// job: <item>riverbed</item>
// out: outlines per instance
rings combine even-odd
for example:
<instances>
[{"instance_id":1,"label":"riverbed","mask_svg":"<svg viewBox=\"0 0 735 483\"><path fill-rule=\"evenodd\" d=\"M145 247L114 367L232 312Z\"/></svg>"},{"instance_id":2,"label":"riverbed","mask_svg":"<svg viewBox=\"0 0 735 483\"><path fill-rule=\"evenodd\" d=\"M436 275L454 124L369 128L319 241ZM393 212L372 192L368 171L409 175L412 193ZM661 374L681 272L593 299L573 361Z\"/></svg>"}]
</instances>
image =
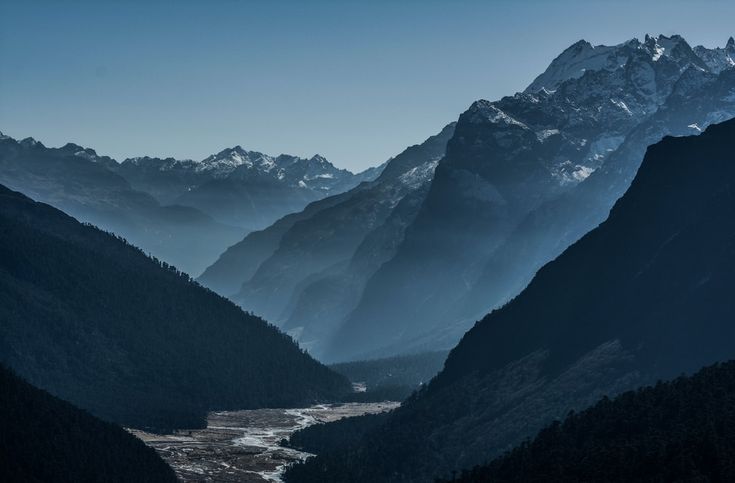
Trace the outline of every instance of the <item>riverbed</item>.
<instances>
[{"instance_id":1,"label":"riverbed","mask_svg":"<svg viewBox=\"0 0 735 483\"><path fill-rule=\"evenodd\" d=\"M209 414L207 428L195 430L181 430L169 435L161 435L135 430L130 431L157 451L173 468L183 482L282 482L281 477L287 466L314 455L278 445L280 441L289 438L295 431L318 423L335 421L347 417L379 413L395 409L401 403L393 402L374 403L353 403L318 405L306 408L288 409L266 409L214 412Z\"/></svg>"}]
</instances>

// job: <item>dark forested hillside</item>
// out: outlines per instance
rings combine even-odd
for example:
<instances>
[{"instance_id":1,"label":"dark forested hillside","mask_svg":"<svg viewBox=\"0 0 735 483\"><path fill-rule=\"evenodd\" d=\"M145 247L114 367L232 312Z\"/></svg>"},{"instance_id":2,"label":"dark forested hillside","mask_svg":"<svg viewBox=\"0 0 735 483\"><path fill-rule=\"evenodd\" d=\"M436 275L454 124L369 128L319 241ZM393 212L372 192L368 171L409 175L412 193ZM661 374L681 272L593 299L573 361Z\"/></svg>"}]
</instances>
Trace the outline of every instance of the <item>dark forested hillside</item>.
<instances>
[{"instance_id":1,"label":"dark forested hillside","mask_svg":"<svg viewBox=\"0 0 735 483\"><path fill-rule=\"evenodd\" d=\"M111 235L81 223L49 206L35 201L0 186L0 360L30 382L106 420L137 427L165 428L202 425L206 410L299 405L336 398L350 390L346 379L310 358L290 338L258 318L245 313L234 304L193 282L187 275L144 255L140 250Z\"/></svg>"},{"instance_id":2,"label":"dark forested hillside","mask_svg":"<svg viewBox=\"0 0 735 483\"><path fill-rule=\"evenodd\" d=\"M0 365L0 480L6 483L51 482L176 482L175 474L151 448L121 428L99 420L85 412L26 383Z\"/></svg>"},{"instance_id":3,"label":"dark forested hillside","mask_svg":"<svg viewBox=\"0 0 735 483\"><path fill-rule=\"evenodd\" d=\"M330 423L313 425L300 430L294 433L284 445L314 454L321 454L333 452L337 450L343 450L347 447L357 444L366 433L388 420L389 413L379 413L341 419ZM293 472L288 481L298 481L298 472ZM350 480L346 476L345 481Z\"/></svg>"},{"instance_id":4,"label":"dark forested hillside","mask_svg":"<svg viewBox=\"0 0 735 483\"><path fill-rule=\"evenodd\" d=\"M448 357L443 371L425 388L394 411L387 421L368 433L356 448L317 456L298 468L300 481L339 481L346 468L352 468L351 481L427 481L485 462L511 448L570 410L588 407L604 395L613 395L735 356L735 301L731 295L735 279L735 153L731 144L735 136L735 120L709 127L702 135L678 138L669 137L649 148L639 172L625 195L617 202L606 221L540 270L529 286L510 303L486 316L471 329Z\"/></svg>"},{"instance_id":5,"label":"dark forested hillside","mask_svg":"<svg viewBox=\"0 0 735 483\"><path fill-rule=\"evenodd\" d=\"M681 377L675 380L623 394L612 400L605 398L593 407L580 413L572 413L562 422L556 422L545 428L533 439L487 465L466 472L455 482L626 482L679 481L735 482L735 361L705 368L692 377Z\"/></svg>"},{"instance_id":6,"label":"dark forested hillside","mask_svg":"<svg viewBox=\"0 0 735 483\"><path fill-rule=\"evenodd\" d=\"M368 389L384 386L398 385L407 386L414 388L427 383L440 371L448 353L444 350L379 359L356 361L335 364L328 366L337 372L346 376L350 381L365 383Z\"/></svg>"}]
</instances>

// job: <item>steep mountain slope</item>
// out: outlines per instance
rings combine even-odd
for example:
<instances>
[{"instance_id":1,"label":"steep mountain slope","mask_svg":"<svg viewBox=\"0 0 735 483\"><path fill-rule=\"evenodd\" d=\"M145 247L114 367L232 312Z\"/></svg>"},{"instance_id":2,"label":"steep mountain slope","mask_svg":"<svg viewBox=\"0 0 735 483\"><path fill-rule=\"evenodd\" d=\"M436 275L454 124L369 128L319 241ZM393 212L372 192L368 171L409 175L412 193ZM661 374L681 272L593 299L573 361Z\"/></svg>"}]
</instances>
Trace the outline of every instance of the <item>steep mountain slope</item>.
<instances>
[{"instance_id":1,"label":"steep mountain slope","mask_svg":"<svg viewBox=\"0 0 735 483\"><path fill-rule=\"evenodd\" d=\"M449 355L444 368L427 389L395 411L391 418L351 449L317 457L299 469L295 481L339 481L349 467L351 481L425 481L489 460L542 428L550 420L594 403L597 399L735 356L735 304L731 296L735 270L735 156L732 146L735 120L709 127L703 135L679 138L668 137L650 148L631 187L615 205L608 219L539 271L531 283L517 298L476 324Z\"/></svg>"},{"instance_id":2,"label":"steep mountain slope","mask_svg":"<svg viewBox=\"0 0 735 483\"><path fill-rule=\"evenodd\" d=\"M121 428L99 420L85 412L26 383L5 368L0 366L0 457L0 480L9 483L54 481L59 482L177 482L174 471L163 462L154 450Z\"/></svg>"},{"instance_id":3,"label":"steep mountain slope","mask_svg":"<svg viewBox=\"0 0 735 483\"><path fill-rule=\"evenodd\" d=\"M422 200L436 164L443 153L445 144L453 131L451 124L420 145L410 147L388 163L384 173L374 183L360 186L341 202L318 212L307 220L296 223L282 236L277 250L259 266L252 278L243 285L235 300L243 306L274 321L288 330L316 355L321 348L315 344L323 340L323 334L333 332L333 327L356 303L365 280L386 260L392 256L403 235L403 230L412 220Z\"/></svg>"},{"instance_id":4,"label":"steep mountain slope","mask_svg":"<svg viewBox=\"0 0 735 483\"><path fill-rule=\"evenodd\" d=\"M735 481L735 413L735 362L704 368L692 377L681 377L673 381L623 394L613 400L605 399L582 413L569 415L562 423L557 422L541 431L532 441L524 444L486 466L467 471L456 482L517 482L540 481L579 482L602 481L636 482L665 481Z\"/></svg>"},{"instance_id":5,"label":"steep mountain slope","mask_svg":"<svg viewBox=\"0 0 735 483\"><path fill-rule=\"evenodd\" d=\"M249 233L245 238L230 247L210 266L197 278L198 282L224 296L232 296L237 293L245 282L252 278L259 266L275 252L283 236L296 222L307 219L322 210L333 206L350 197L353 190L349 192L335 195L309 204L304 210L283 217L267 228Z\"/></svg>"},{"instance_id":6,"label":"steep mountain slope","mask_svg":"<svg viewBox=\"0 0 735 483\"><path fill-rule=\"evenodd\" d=\"M218 223L198 210L178 205L163 206L151 196L143 192L132 189L129 183L115 172L117 163L110 158L97 155L93 150L72 144L59 148L48 148L30 138L20 141L0 135L0 183L61 209L75 217L121 235L137 246L191 274L197 274L227 246L241 237L244 230Z\"/></svg>"},{"instance_id":7,"label":"steep mountain slope","mask_svg":"<svg viewBox=\"0 0 735 483\"><path fill-rule=\"evenodd\" d=\"M382 262L390 257L403 235L403 229L412 219L425 193L434 168L453 132L455 124L451 124L419 145L410 147L387 163L381 175L374 182L364 183L348 192L312 203L303 212L285 217L266 230L249 234L241 243L232 247L199 278L200 282L226 295L241 291L233 298L245 307L282 324L307 343L342 317L354 306L364 281Z\"/></svg>"},{"instance_id":8,"label":"steep mountain slope","mask_svg":"<svg viewBox=\"0 0 735 483\"><path fill-rule=\"evenodd\" d=\"M184 273L150 258L120 239L81 223L55 209L2 187L0 191L0 328L0 361L33 384L102 418L129 426L165 428L199 426L208 409L282 407L333 399L350 390L348 381L310 358L291 339L263 321L242 311L230 302L195 283Z\"/></svg>"},{"instance_id":9,"label":"steep mountain slope","mask_svg":"<svg viewBox=\"0 0 735 483\"><path fill-rule=\"evenodd\" d=\"M646 146L665 135L698 132L709 124L735 116L735 80L732 69L712 71L681 37L648 37L642 42L635 39L613 47L577 43L560 55L526 91L496 102L478 101L460 117L455 133L437 169L427 196L394 257L380 267L367 283L357 308L342 322L324 356L326 360L349 359L357 355L375 357L417 348L423 350L452 345L479 315L497 306L522 289L536 270L600 221L619 195L623 193L638 166Z\"/></svg>"}]
</instances>

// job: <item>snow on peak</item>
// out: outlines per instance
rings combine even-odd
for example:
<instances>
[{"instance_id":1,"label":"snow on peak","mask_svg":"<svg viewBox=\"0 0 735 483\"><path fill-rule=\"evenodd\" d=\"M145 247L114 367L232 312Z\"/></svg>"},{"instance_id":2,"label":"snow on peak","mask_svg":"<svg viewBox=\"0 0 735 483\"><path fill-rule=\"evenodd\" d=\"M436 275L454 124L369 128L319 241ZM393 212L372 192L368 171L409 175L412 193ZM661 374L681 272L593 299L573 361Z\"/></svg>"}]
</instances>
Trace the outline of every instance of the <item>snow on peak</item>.
<instances>
[{"instance_id":1,"label":"snow on peak","mask_svg":"<svg viewBox=\"0 0 735 483\"><path fill-rule=\"evenodd\" d=\"M675 54L677 49L681 46L688 49L688 45L682 37L678 35L673 35L669 37L663 35L653 36L646 34L643 45L650 53L654 62L659 61L663 56L670 57Z\"/></svg>"},{"instance_id":2,"label":"snow on peak","mask_svg":"<svg viewBox=\"0 0 735 483\"><path fill-rule=\"evenodd\" d=\"M679 64L681 72L693 64L702 70L706 67L702 60L681 36L675 35L668 37L664 35L653 36L646 34L644 42L634 39L612 46L599 45L595 46L586 41L579 41L568 48L552 61L548 68L532 82L524 92L529 93L540 93L543 89L547 92L556 90L563 82L573 79L578 79L588 72L605 70L614 71L624 66L633 59L647 61L658 62L663 58L667 58Z\"/></svg>"},{"instance_id":3,"label":"snow on peak","mask_svg":"<svg viewBox=\"0 0 735 483\"><path fill-rule=\"evenodd\" d=\"M216 176L226 176L237 168L243 166L249 169L257 169L261 171L269 172L276 167L276 163L273 157L258 152L246 151L239 145L232 148L226 149L201 161L197 167L197 171L204 171L211 172Z\"/></svg>"},{"instance_id":4,"label":"snow on peak","mask_svg":"<svg viewBox=\"0 0 735 483\"><path fill-rule=\"evenodd\" d=\"M560 133L559 129L543 129L543 130L536 132L537 139L542 142L546 140L548 138L552 136L560 134Z\"/></svg>"},{"instance_id":5,"label":"snow on peak","mask_svg":"<svg viewBox=\"0 0 735 483\"><path fill-rule=\"evenodd\" d=\"M427 182L431 180L433 177L434 172L439 162L439 158L437 158L414 167L400 175L398 179L400 183L412 189L417 189Z\"/></svg>"},{"instance_id":6,"label":"snow on peak","mask_svg":"<svg viewBox=\"0 0 735 483\"><path fill-rule=\"evenodd\" d=\"M699 58L705 63L711 72L718 74L724 70L734 68L735 66L735 39L730 36L724 48L719 47L711 49L701 46L695 46L694 51Z\"/></svg>"},{"instance_id":7,"label":"snow on peak","mask_svg":"<svg viewBox=\"0 0 735 483\"><path fill-rule=\"evenodd\" d=\"M489 121L494 124L500 124L508 126L518 126L524 128L528 128L525 124L515 119L504 112L492 103L491 102L484 100L474 102L470 109L470 121L474 123L479 123Z\"/></svg>"},{"instance_id":8,"label":"snow on peak","mask_svg":"<svg viewBox=\"0 0 735 483\"><path fill-rule=\"evenodd\" d=\"M606 46L602 45L594 46L585 40L580 40L565 50L551 62L548 68L529 85L525 92L534 93L542 90L546 93L554 90L564 81L581 77L585 72L617 67L617 59L611 56L619 46Z\"/></svg>"},{"instance_id":9,"label":"snow on peak","mask_svg":"<svg viewBox=\"0 0 735 483\"><path fill-rule=\"evenodd\" d=\"M330 164L332 164L328 162L326 158L319 154L315 154L310 160L312 162L318 163L322 165Z\"/></svg>"}]
</instances>

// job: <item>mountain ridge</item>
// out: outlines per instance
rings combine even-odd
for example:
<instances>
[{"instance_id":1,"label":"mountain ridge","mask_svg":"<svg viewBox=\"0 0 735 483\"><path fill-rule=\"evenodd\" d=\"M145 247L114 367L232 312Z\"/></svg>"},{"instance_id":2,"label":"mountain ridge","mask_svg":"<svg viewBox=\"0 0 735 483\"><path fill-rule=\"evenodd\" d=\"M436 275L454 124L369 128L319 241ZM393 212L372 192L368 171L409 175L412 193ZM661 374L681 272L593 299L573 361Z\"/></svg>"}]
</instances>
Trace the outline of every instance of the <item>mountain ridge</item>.
<instances>
[{"instance_id":1,"label":"mountain ridge","mask_svg":"<svg viewBox=\"0 0 735 483\"><path fill-rule=\"evenodd\" d=\"M457 340L478 316L519 291L538 268L597 224L627 186L647 145L670 133L698 133L708 125L735 116L735 80L730 69L711 73L682 37L649 37L643 42L633 39L605 52L606 57L625 58L625 64L616 63L566 78L552 90L518 93L493 102L477 100L461 117L446 154L437 167L429 192L395 256L380 267L368 282L357 307L341 324L328 346L326 360L336 361L359 357L389 357L413 339L423 338L421 350L443 349ZM527 218L535 214L547 216L543 228L526 231L521 239L513 238ZM580 207L559 209L553 205L562 198L578 201ZM528 244L537 246L533 260L525 260L521 249ZM503 278L491 271L497 264L505 264ZM577 43L569 49L589 49L586 43ZM687 123L679 127L687 112L681 102L690 112ZM474 297L471 311L466 308L468 297ZM440 337L448 325L456 328ZM432 346L432 331L437 334Z\"/></svg>"},{"instance_id":2,"label":"mountain ridge","mask_svg":"<svg viewBox=\"0 0 735 483\"><path fill-rule=\"evenodd\" d=\"M735 131L735 119L708 127L700 136L667 137L649 148L633 183L612 209L607 220L566 249L558 258L547 263L519 295L478 321L451 352L438 376L356 445L318 457L294 469L298 481L339 481L349 465L351 481L425 481L482 463L506 451L568 411L586 408L605 395L610 396L722 360L730 360L735 353L733 316L735 309L730 293L735 265L735 191L735 155L730 147Z\"/></svg>"}]
</instances>

